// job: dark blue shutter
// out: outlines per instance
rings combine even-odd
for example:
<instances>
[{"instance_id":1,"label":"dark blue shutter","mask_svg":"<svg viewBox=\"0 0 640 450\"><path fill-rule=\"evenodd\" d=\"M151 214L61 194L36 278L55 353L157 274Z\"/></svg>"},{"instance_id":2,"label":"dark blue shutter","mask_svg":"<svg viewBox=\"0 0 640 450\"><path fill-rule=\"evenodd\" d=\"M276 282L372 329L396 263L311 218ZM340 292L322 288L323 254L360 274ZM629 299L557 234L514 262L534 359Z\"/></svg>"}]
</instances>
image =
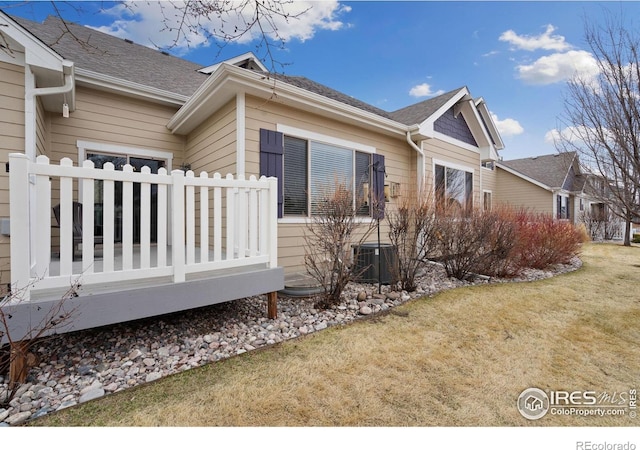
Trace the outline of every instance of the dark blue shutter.
<instances>
[{"instance_id":1,"label":"dark blue shutter","mask_svg":"<svg viewBox=\"0 0 640 450\"><path fill-rule=\"evenodd\" d=\"M275 177L278 179L278 217L283 218L283 133L264 129L260 129L260 176Z\"/></svg>"},{"instance_id":2,"label":"dark blue shutter","mask_svg":"<svg viewBox=\"0 0 640 450\"><path fill-rule=\"evenodd\" d=\"M372 154L372 188L371 192L372 198L371 197L372 205L372 217L375 219L384 219L385 201L384 189L385 177L385 163L384 156L379 154Z\"/></svg>"}]
</instances>

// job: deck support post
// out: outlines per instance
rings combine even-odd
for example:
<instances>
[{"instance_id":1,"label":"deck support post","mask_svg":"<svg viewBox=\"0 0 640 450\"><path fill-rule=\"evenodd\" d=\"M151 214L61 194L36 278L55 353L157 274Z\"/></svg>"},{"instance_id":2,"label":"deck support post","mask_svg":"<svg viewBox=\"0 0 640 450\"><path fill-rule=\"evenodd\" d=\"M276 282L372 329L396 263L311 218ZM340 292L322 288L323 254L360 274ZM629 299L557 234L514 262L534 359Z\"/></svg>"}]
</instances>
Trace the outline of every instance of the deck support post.
<instances>
[{"instance_id":1,"label":"deck support post","mask_svg":"<svg viewBox=\"0 0 640 450\"><path fill-rule=\"evenodd\" d=\"M276 319L277 317L277 292L271 292L267 294L268 305L267 306L267 315L269 319Z\"/></svg>"}]
</instances>

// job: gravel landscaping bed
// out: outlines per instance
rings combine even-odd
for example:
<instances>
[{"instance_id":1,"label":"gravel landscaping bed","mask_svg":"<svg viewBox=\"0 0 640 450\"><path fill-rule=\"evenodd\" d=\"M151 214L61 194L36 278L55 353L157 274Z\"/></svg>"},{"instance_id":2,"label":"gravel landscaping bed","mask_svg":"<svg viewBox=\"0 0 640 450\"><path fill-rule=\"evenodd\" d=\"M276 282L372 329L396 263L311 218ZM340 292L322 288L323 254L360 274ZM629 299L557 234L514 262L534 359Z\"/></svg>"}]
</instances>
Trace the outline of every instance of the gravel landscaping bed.
<instances>
[{"instance_id":1,"label":"gravel landscaping bed","mask_svg":"<svg viewBox=\"0 0 640 450\"><path fill-rule=\"evenodd\" d=\"M0 426L16 425L46 414L183 371L340 324L347 324L353 321L397 306L413 298L428 296L440 291L467 285L486 283L529 281L545 278L577 269L583 264L577 257L570 264L558 266L548 271L529 270L516 279L491 279L477 278L472 282L447 278L441 266L434 264L425 269L419 278L417 290L412 293L391 291L389 286L383 286L380 294L377 285L350 283L344 293L342 303L329 310L314 310L315 298L280 297L278 301L278 319L266 319L267 304L265 296L258 296L175 314L51 337L44 340L32 348L42 362L31 370L27 381L19 390L7 408L0 408ZM7 380L0 375L0 398L6 394Z\"/></svg>"}]
</instances>

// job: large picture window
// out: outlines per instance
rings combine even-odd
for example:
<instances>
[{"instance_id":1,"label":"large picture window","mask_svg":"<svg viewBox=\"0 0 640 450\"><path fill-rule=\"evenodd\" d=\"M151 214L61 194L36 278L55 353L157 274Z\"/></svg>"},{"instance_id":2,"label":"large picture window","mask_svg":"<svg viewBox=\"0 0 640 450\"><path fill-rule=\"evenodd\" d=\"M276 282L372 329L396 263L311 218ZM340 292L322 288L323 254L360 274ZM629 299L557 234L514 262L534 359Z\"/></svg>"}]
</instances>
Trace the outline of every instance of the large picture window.
<instances>
[{"instance_id":1,"label":"large picture window","mask_svg":"<svg viewBox=\"0 0 640 450\"><path fill-rule=\"evenodd\" d=\"M307 216L317 212L319 203L324 197L331 194L337 185L347 186L354 194L354 206L359 208L359 214L369 215L370 211L368 199L368 187L370 180L371 155L366 153L311 140L284 136L283 172L284 216Z\"/></svg>"},{"instance_id":2,"label":"large picture window","mask_svg":"<svg viewBox=\"0 0 640 450\"><path fill-rule=\"evenodd\" d=\"M437 164L435 166L435 188L437 205L439 210L447 210L456 209L462 211L468 212L472 209L473 186L473 174L472 172Z\"/></svg>"}]
</instances>

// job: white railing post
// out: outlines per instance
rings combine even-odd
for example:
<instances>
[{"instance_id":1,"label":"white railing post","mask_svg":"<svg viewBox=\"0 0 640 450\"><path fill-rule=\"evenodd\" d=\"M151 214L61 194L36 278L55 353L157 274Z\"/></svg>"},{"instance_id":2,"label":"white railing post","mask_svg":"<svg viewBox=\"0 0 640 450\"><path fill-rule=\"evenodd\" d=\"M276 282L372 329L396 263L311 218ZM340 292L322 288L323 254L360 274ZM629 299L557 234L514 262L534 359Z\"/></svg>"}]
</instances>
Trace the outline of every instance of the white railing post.
<instances>
[{"instance_id":1,"label":"white railing post","mask_svg":"<svg viewBox=\"0 0 640 450\"><path fill-rule=\"evenodd\" d=\"M73 169L73 163L71 159L67 158L63 158L60 162L60 168L61 172L60 181L60 276L66 276L71 275L73 271L73 255L75 247L74 240L73 209L73 177L70 171L62 170L65 168Z\"/></svg>"},{"instance_id":2,"label":"white railing post","mask_svg":"<svg viewBox=\"0 0 640 450\"><path fill-rule=\"evenodd\" d=\"M193 171L190 170L186 172L185 177L190 182L186 184L185 191L186 198L185 201L185 221L186 243L186 264L191 265L195 263L195 187L193 183L194 175Z\"/></svg>"},{"instance_id":3,"label":"white railing post","mask_svg":"<svg viewBox=\"0 0 640 450\"><path fill-rule=\"evenodd\" d=\"M122 173L129 175L126 180L122 182L122 265L122 270L126 271L133 269L133 182L131 181L134 173L133 168L130 164L126 164L123 168Z\"/></svg>"},{"instance_id":4,"label":"white railing post","mask_svg":"<svg viewBox=\"0 0 640 450\"><path fill-rule=\"evenodd\" d=\"M268 250L269 254L269 268L276 268L278 263L278 189L277 178L273 177L268 178L269 184L269 200L268 217L263 219L268 220L269 226L268 225L269 240Z\"/></svg>"},{"instance_id":5,"label":"white railing post","mask_svg":"<svg viewBox=\"0 0 640 450\"><path fill-rule=\"evenodd\" d=\"M173 170L171 173L173 178L172 183L172 252L173 282L184 282L186 278L185 275L185 245L184 238L185 234L184 225L184 190L185 186L184 173L180 170Z\"/></svg>"},{"instance_id":6,"label":"white railing post","mask_svg":"<svg viewBox=\"0 0 640 450\"><path fill-rule=\"evenodd\" d=\"M21 296L15 301L30 301L29 287L30 279L30 252L29 245L30 241L29 204L29 166L30 162L27 156L23 154L10 154L10 228L11 276L12 292Z\"/></svg>"},{"instance_id":7,"label":"white railing post","mask_svg":"<svg viewBox=\"0 0 640 450\"><path fill-rule=\"evenodd\" d=\"M200 263L209 262L209 190L208 186L201 186L200 189ZM200 178L204 180L208 180L208 173L203 171L200 175Z\"/></svg>"},{"instance_id":8,"label":"white railing post","mask_svg":"<svg viewBox=\"0 0 640 450\"><path fill-rule=\"evenodd\" d=\"M94 245L95 241L94 230L95 225L94 220L95 204L94 206L95 198L94 194L95 188L95 180L92 178L81 178L82 188L82 200L83 210L82 225L82 271L84 274L93 273L94 269ZM86 169L93 169L95 166L93 161L89 160L85 160L81 166Z\"/></svg>"},{"instance_id":9,"label":"white railing post","mask_svg":"<svg viewBox=\"0 0 640 450\"><path fill-rule=\"evenodd\" d=\"M35 201L35 226L32 232L36 234L35 239L34 258L35 256L34 267L35 265L33 276L37 278L47 276L49 269L51 257L51 182L49 177L45 175L36 175ZM45 155L41 155L36 158L36 164L49 165L49 160ZM30 208L33 212L34 208Z\"/></svg>"},{"instance_id":10,"label":"white railing post","mask_svg":"<svg viewBox=\"0 0 640 450\"><path fill-rule=\"evenodd\" d=\"M236 187L228 187L225 189L226 193L226 256L225 260L230 260L235 259L235 248L236 240L235 236L236 230L236 199L238 188ZM233 176L227 173L226 180L231 181L233 180Z\"/></svg>"}]
</instances>

